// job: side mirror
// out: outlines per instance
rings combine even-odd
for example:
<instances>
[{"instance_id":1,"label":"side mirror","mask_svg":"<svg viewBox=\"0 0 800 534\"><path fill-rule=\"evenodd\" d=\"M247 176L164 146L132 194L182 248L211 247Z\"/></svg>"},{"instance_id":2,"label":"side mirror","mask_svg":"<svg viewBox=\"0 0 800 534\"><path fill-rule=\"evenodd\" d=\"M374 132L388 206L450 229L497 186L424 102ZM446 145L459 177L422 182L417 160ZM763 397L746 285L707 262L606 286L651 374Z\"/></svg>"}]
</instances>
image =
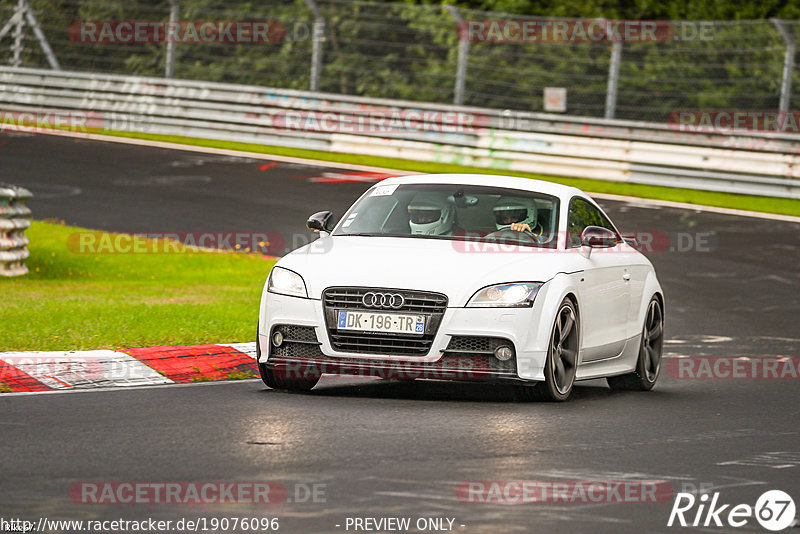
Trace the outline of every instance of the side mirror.
<instances>
[{"instance_id":1,"label":"side mirror","mask_svg":"<svg viewBox=\"0 0 800 534\"><path fill-rule=\"evenodd\" d=\"M332 212L328 211L323 211L314 214L309 217L306 224L308 229L313 231L330 233L332 230L334 225Z\"/></svg>"},{"instance_id":2,"label":"side mirror","mask_svg":"<svg viewBox=\"0 0 800 534\"><path fill-rule=\"evenodd\" d=\"M615 246L617 243L617 237L616 233L606 228L595 226L587 226L583 231L581 235L581 245L593 248L607 248Z\"/></svg>"}]
</instances>

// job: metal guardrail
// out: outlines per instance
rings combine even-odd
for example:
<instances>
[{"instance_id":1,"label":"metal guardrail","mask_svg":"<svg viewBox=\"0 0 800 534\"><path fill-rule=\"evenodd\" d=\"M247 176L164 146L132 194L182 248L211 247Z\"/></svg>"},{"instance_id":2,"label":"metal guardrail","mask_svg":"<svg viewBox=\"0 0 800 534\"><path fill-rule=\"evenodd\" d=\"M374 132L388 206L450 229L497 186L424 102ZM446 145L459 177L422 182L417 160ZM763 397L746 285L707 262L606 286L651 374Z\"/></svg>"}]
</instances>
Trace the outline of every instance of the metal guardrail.
<instances>
[{"instance_id":1,"label":"metal guardrail","mask_svg":"<svg viewBox=\"0 0 800 534\"><path fill-rule=\"evenodd\" d=\"M18 276L27 274L28 270L23 262L29 255L27 248L29 241L24 232L31 224L27 218L31 213L25 202L32 196L31 192L24 188L7 184L0 183L0 276Z\"/></svg>"},{"instance_id":2,"label":"metal guardrail","mask_svg":"<svg viewBox=\"0 0 800 534\"><path fill-rule=\"evenodd\" d=\"M359 97L193 81L0 67L0 128L8 128L11 121L3 118L3 113L17 119L27 112L28 122L36 122L38 112L64 110L83 114L88 127L225 140L478 166L555 175L792 198L800 198L800 135L757 133L738 134L681 132L665 124L587 118ZM372 127L375 116L386 120L382 128ZM391 127L393 117L400 126Z\"/></svg>"},{"instance_id":3,"label":"metal guardrail","mask_svg":"<svg viewBox=\"0 0 800 534\"><path fill-rule=\"evenodd\" d=\"M5 0L0 3L0 63L16 67L43 68L201 80L210 80L385 98L412 98L441 103L536 111L559 110L582 116L662 121L677 110L704 109L710 100L718 110L788 110L800 80L795 60L800 20L651 20L658 9L620 7L616 19L539 16L473 10L446 2L377 2L361 0L309 0L285 2L212 2L197 0L106 2L99 0ZM246 31L252 21L268 22L267 42L250 34L238 37L234 26L228 40L221 25L207 36L202 21L243 22ZM158 39L153 33L165 34L168 23L182 22L176 39ZM121 23L131 23L152 31L134 32ZM243 46L228 47L227 41L235 40Z\"/></svg>"}]
</instances>

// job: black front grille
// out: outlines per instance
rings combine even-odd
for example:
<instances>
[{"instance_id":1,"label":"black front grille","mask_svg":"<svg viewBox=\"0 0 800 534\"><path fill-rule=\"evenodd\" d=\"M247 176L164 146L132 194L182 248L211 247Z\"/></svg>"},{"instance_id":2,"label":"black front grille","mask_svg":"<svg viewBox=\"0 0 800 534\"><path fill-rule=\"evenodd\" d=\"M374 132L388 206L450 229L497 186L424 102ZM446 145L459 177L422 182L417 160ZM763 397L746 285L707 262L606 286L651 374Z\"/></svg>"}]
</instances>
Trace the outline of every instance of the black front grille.
<instances>
[{"instance_id":1,"label":"black front grille","mask_svg":"<svg viewBox=\"0 0 800 534\"><path fill-rule=\"evenodd\" d=\"M326 325L332 346L336 351L358 353L425 356L429 351L447 306L448 300L446 296L438 293L418 291L378 288L354 287L335 287L326 289L323 294ZM393 333L338 331L336 318L338 310L346 310L408 314L426 315L425 333L421 335ZM365 307L361 299L369 292L397 293L403 296L404 304L400 309L378 309Z\"/></svg>"},{"instance_id":2,"label":"black front grille","mask_svg":"<svg viewBox=\"0 0 800 534\"><path fill-rule=\"evenodd\" d=\"M415 291L373 288L348 288L338 287L325 290L324 295L324 304L338 309L376 311L365 307L362 302L363 296L369 292L398 293L404 297L405 303L400 310L384 310L389 311L409 313L438 314L443 314L447 306L448 299L445 295L436 293Z\"/></svg>"}]
</instances>

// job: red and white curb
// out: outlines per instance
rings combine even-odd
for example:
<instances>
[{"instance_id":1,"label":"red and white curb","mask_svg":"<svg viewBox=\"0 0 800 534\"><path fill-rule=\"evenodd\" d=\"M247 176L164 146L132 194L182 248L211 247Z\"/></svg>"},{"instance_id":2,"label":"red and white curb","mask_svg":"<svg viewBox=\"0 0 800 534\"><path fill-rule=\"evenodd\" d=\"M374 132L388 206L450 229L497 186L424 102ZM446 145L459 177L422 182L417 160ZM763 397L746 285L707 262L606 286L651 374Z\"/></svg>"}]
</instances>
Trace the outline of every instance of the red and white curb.
<instances>
[{"instance_id":1,"label":"red and white curb","mask_svg":"<svg viewBox=\"0 0 800 534\"><path fill-rule=\"evenodd\" d=\"M113 350L0 352L0 389L13 392L37 392L61 390L151 385L216 380L245 376L249 372L258 377L255 343L224 344L181 346L161 346Z\"/></svg>"}]
</instances>

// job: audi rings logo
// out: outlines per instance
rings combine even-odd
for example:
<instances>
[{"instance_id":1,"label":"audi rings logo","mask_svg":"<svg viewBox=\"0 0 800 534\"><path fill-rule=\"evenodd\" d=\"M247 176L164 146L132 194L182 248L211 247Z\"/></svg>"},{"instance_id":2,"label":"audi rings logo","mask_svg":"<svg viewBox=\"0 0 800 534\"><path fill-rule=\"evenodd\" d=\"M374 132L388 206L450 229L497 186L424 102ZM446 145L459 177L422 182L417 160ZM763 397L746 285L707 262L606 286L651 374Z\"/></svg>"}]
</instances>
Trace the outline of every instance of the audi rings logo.
<instances>
[{"instance_id":1,"label":"audi rings logo","mask_svg":"<svg viewBox=\"0 0 800 534\"><path fill-rule=\"evenodd\" d=\"M362 302L365 307L374 308L401 309L405 303L405 299L402 295L395 293L390 293L368 292L362 297Z\"/></svg>"}]
</instances>

